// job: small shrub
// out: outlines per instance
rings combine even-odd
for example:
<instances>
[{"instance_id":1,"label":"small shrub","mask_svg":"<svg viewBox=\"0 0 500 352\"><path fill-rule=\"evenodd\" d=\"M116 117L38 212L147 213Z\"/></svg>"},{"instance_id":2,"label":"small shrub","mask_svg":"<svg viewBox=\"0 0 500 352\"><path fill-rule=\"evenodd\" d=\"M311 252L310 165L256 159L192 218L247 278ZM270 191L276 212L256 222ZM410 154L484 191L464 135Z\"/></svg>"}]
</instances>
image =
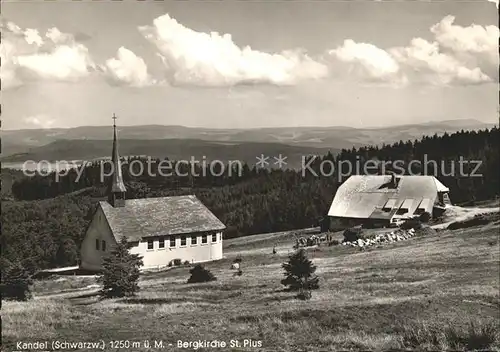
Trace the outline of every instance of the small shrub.
<instances>
[{"instance_id":1,"label":"small shrub","mask_svg":"<svg viewBox=\"0 0 500 352\"><path fill-rule=\"evenodd\" d=\"M412 218L414 219L409 219L405 221L401 224L400 228L404 230L414 229L417 230L422 228L422 222L418 219Z\"/></svg>"},{"instance_id":2,"label":"small shrub","mask_svg":"<svg viewBox=\"0 0 500 352\"><path fill-rule=\"evenodd\" d=\"M242 258L238 257L240 258L235 258L233 261L233 263L241 263L242 262Z\"/></svg>"},{"instance_id":3,"label":"small shrub","mask_svg":"<svg viewBox=\"0 0 500 352\"><path fill-rule=\"evenodd\" d=\"M200 283L214 281L216 280L216 277L208 270L204 268L201 264L196 264L190 271L191 276L190 277L187 282L188 283Z\"/></svg>"},{"instance_id":4,"label":"small shrub","mask_svg":"<svg viewBox=\"0 0 500 352\"><path fill-rule=\"evenodd\" d=\"M187 266L189 266L191 264L189 260L185 260L187 261L184 261L184 265Z\"/></svg>"},{"instance_id":5,"label":"small shrub","mask_svg":"<svg viewBox=\"0 0 500 352\"><path fill-rule=\"evenodd\" d=\"M182 265L182 260L178 258L177 258L173 260L173 264L176 266L178 266Z\"/></svg>"},{"instance_id":6,"label":"small shrub","mask_svg":"<svg viewBox=\"0 0 500 352\"><path fill-rule=\"evenodd\" d=\"M242 276L243 273L241 269L237 270L239 271L236 271L234 275L237 276Z\"/></svg>"},{"instance_id":7,"label":"small shrub","mask_svg":"<svg viewBox=\"0 0 500 352\"><path fill-rule=\"evenodd\" d=\"M489 350L498 338L498 332L499 328L497 324L492 323L488 324L477 324L473 322L470 322L467 329L457 329L451 326L445 329L444 334L450 347L455 350L461 349L472 350Z\"/></svg>"},{"instance_id":8,"label":"small shrub","mask_svg":"<svg viewBox=\"0 0 500 352\"><path fill-rule=\"evenodd\" d=\"M319 288L319 278L313 274L316 270L316 268L312 263L312 261L307 258L306 253L304 249L300 249L295 253L289 256L289 261L283 264L282 266L285 271L285 278L281 280L281 284L288 287L288 290L293 291L310 290Z\"/></svg>"},{"instance_id":9,"label":"small shrub","mask_svg":"<svg viewBox=\"0 0 500 352\"><path fill-rule=\"evenodd\" d=\"M350 228L345 230L343 234L344 238L344 242L353 242L358 240L359 239L364 239L362 228L359 226L357 227Z\"/></svg>"},{"instance_id":10,"label":"small shrub","mask_svg":"<svg viewBox=\"0 0 500 352\"><path fill-rule=\"evenodd\" d=\"M428 223L431 219L432 217L430 213L429 212L426 212L422 213L419 217L419 221L422 223Z\"/></svg>"},{"instance_id":11,"label":"small shrub","mask_svg":"<svg viewBox=\"0 0 500 352\"><path fill-rule=\"evenodd\" d=\"M33 283L32 279L28 272L22 265L20 262L16 262L8 265L9 266L2 266L2 275L1 294L3 299L9 300L26 301L32 297L31 291L31 287Z\"/></svg>"}]
</instances>

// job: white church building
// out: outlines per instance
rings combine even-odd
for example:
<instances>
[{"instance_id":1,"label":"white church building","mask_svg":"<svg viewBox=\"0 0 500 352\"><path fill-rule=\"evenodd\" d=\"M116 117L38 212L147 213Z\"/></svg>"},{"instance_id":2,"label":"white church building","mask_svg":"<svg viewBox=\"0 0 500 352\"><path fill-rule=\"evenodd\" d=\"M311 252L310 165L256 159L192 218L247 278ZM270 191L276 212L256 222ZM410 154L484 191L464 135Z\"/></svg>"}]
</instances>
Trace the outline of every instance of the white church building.
<instances>
[{"instance_id":1,"label":"white church building","mask_svg":"<svg viewBox=\"0 0 500 352\"><path fill-rule=\"evenodd\" d=\"M99 271L102 267L103 258L108 255L115 245L124 237L131 244L130 253L142 255L143 263L142 270L157 269L167 266L175 260L193 263L217 260L223 257L223 243L222 234L226 227L195 195L136 199L125 199L126 189L123 180L117 140L116 125L114 124L112 159L114 170L108 185L108 201L100 201L85 234L81 247L81 259L80 268L84 270Z\"/></svg>"}]
</instances>

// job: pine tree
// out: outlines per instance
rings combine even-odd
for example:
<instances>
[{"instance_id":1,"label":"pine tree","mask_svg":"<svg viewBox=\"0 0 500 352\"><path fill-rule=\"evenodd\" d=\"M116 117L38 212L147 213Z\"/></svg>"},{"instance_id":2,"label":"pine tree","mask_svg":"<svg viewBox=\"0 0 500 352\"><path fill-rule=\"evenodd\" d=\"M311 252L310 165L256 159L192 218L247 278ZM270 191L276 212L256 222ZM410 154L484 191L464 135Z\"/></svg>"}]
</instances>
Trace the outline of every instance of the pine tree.
<instances>
[{"instance_id":1,"label":"pine tree","mask_svg":"<svg viewBox=\"0 0 500 352\"><path fill-rule=\"evenodd\" d=\"M143 264L142 258L138 255L129 253L129 243L128 245L126 238L122 238L122 240L118 243L110 254L110 255L103 259L103 271L98 281L103 283L103 288L101 291L101 296L106 297L121 297L134 295L139 289L138 283L140 272L140 268Z\"/></svg>"},{"instance_id":2,"label":"pine tree","mask_svg":"<svg viewBox=\"0 0 500 352\"><path fill-rule=\"evenodd\" d=\"M2 273L2 278L1 291L3 299L10 299L20 301L26 301L31 298L31 292L30 288L33 283L30 275L20 262L17 261L13 263L2 263Z\"/></svg>"},{"instance_id":3,"label":"pine tree","mask_svg":"<svg viewBox=\"0 0 500 352\"><path fill-rule=\"evenodd\" d=\"M282 266L285 271L285 278L281 281L282 285L287 286L289 291L299 291L299 296L310 298L310 290L317 289L319 288L319 278L313 274L317 269L315 265L313 265L312 261L308 259L304 249L301 249L289 256L289 261L283 264Z\"/></svg>"},{"instance_id":4,"label":"pine tree","mask_svg":"<svg viewBox=\"0 0 500 352\"><path fill-rule=\"evenodd\" d=\"M191 275L187 282L188 283L198 283L214 281L216 280L216 277L208 270L204 268L201 264L194 265L196 266L189 271Z\"/></svg>"}]
</instances>

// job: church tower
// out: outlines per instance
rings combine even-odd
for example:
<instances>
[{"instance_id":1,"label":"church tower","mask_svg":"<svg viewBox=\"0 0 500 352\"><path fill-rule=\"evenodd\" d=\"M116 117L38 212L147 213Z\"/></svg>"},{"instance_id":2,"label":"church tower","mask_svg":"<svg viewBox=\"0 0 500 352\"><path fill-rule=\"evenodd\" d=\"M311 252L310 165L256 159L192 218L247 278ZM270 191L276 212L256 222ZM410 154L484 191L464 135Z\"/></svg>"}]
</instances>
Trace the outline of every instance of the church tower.
<instances>
[{"instance_id":1,"label":"church tower","mask_svg":"<svg viewBox=\"0 0 500 352\"><path fill-rule=\"evenodd\" d=\"M113 127L114 133L113 137L112 160L112 174L110 177L107 191L108 197L108 203L114 207L125 207L125 200L126 188L123 180L120 157L119 158L116 125L116 117L113 113Z\"/></svg>"}]
</instances>

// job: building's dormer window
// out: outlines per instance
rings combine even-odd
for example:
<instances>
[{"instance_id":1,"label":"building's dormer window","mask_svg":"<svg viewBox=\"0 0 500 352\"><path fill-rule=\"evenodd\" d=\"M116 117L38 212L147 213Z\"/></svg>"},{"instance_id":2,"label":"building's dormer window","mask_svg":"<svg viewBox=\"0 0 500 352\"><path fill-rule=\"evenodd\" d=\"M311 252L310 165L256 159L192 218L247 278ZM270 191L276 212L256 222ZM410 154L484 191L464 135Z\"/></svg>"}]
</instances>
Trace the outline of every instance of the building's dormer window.
<instances>
[{"instance_id":1,"label":"building's dormer window","mask_svg":"<svg viewBox=\"0 0 500 352\"><path fill-rule=\"evenodd\" d=\"M400 207L397 211L397 214L400 215L404 215L404 214L408 213L413 203L413 199L405 199L401 206Z\"/></svg>"},{"instance_id":2,"label":"building's dormer window","mask_svg":"<svg viewBox=\"0 0 500 352\"><path fill-rule=\"evenodd\" d=\"M385 212L389 212L395 207L396 203L396 199L391 198L393 199L388 199L386 203L384 205L382 209Z\"/></svg>"},{"instance_id":3,"label":"building's dormer window","mask_svg":"<svg viewBox=\"0 0 500 352\"><path fill-rule=\"evenodd\" d=\"M407 213L408 213L409 210L405 208L400 208L398 209L396 214L399 215L403 215Z\"/></svg>"},{"instance_id":4,"label":"building's dormer window","mask_svg":"<svg viewBox=\"0 0 500 352\"><path fill-rule=\"evenodd\" d=\"M96 238L95 243L96 250L100 250L100 241L101 240L97 239Z\"/></svg>"}]
</instances>

